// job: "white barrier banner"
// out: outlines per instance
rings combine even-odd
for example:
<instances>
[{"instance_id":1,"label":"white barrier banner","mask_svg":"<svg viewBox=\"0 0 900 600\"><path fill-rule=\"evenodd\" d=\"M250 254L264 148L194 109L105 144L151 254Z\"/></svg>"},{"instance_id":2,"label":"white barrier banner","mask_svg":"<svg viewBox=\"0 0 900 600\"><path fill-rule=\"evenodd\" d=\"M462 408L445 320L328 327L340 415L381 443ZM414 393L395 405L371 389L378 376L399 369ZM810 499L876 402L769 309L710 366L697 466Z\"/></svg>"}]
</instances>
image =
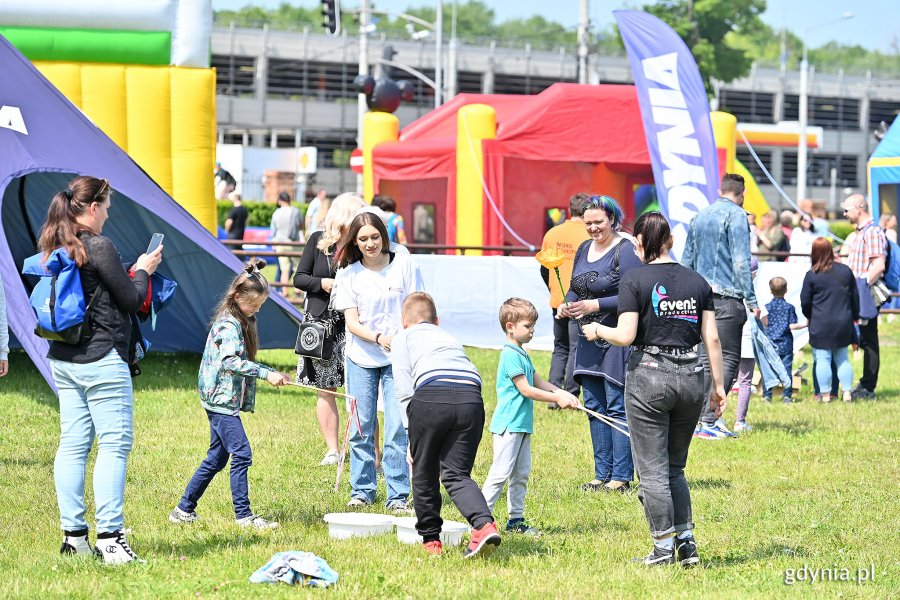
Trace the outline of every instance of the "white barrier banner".
<instances>
[{"instance_id":1,"label":"white barrier banner","mask_svg":"<svg viewBox=\"0 0 900 600\"><path fill-rule=\"evenodd\" d=\"M549 292L540 275L540 264L532 257L419 255L412 255L421 272L426 290L435 300L442 327L464 345L499 349L505 343L505 336L499 323L499 310L502 303L510 297L520 297L531 301L540 312L533 341L526 347L536 350L552 350L553 340L552 313L549 304Z\"/></svg>"},{"instance_id":2,"label":"white barrier banner","mask_svg":"<svg viewBox=\"0 0 900 600\"><path fill-rule=\"evenodd\" d=\"M552 312L549 306L549 292L540 275L539 265L533 257L419 255L412 255L422 274L426 291L434 297L443 327L464 345L491 348L501 348L506 338L499 324L499 308L506 299L515 296L530 300L540 312L533 341L528 345L529 349L551 351L553 346ZM804 277L810 266L804 263L761 262L754 284L760 307L773 300L768 283L773 277L781 276L789 283L786 300L795 307L799 322L806 322L800 307L800 292ZM795 352L808 343L808 329L794 330Z\"/></svg>"}]
</instances>

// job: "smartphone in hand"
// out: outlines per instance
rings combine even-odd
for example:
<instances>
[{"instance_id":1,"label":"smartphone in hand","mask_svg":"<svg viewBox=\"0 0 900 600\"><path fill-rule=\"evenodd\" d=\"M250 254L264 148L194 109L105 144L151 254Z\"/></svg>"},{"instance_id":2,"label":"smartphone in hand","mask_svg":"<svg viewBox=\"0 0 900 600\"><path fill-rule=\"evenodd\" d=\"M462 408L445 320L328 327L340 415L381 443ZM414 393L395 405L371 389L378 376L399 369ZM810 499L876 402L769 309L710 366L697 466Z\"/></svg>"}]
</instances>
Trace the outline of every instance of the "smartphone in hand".
<instances>
[{"instance_id":1,"label":"smartphone in hand","mask_svg":"<svg viewBox=\"0 0 900 600\"><path fill-rule=\"evenodd\" d=\"M150 254L154 252L162 243L164 238L164 234L158 233L154 233L149 244L147 249L146 254Z\"/></svg>"}]
</instances>

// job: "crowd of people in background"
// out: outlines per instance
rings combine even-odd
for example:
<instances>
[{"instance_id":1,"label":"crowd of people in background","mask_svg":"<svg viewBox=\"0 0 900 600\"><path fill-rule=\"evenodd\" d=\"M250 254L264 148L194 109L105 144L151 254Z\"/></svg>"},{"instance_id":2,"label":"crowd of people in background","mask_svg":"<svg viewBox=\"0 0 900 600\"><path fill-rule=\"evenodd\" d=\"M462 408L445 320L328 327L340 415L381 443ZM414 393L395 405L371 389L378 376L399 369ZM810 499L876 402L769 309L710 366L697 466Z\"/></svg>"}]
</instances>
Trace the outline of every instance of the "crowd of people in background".
<instances>
[{"instance_id":1,"label":"crowd of people in background","mask_svg":"<svg viewBox=\"0 0 900 600\"><path fill-rule=\"evenodd\" d=\"M427 552L440 555L440 482L474 529L465 557L487 553L501 542L492 512L504 488L508 486L508 533L541 535L525 518L525 495L531 471L530 439L534 431L533 401L587 412L595 473L581 490L627 493L636 475L654 549L639 560L646 565L699 563L685 467L691 439L730 439L753 429L746 423L754 365L760 368L762 397L771 402L776 381L781 382L783 403L793 402L794 331L808 326L816 398L823 402L875 399L880 363L878 320L890 241L897 241L896 217L886 214L875 224L864 195L852 194L840 206L855 231L838 252L820 214L766 211L759 223L743 209L744 181L740 175L724 175L719 198L691 221L680 264L670 258L674 242L667 220L658 212L644 213L626 234L623 213L614 197L577 194L570 199L569 218L548 231L541 246L564 256L558 283L545 271L554 318L554 346L548 382L539 375L523 346L532 340L538 312L529 299L509 298L498 311L505 339L496 374L497 406L489 427L493 440L493 463L481 490L470 477L485 421L481 377L459 344L440 329L437 310L407 249L404 223L392 198L378 195L370 206L353 193L332 199L321 190L303 216L284 192L270 223L275 250L294 251L284 243L306 240L298 263L281 256L279 283L304 295L305 318L324 323L334 351L322 357L300 355L294 381L318 389L316 414L327 451L320 465L338 464L339 413L334 392L346 386L358 427L350 427L350 508L374 504L379 472L383 469L386 508L399 515L415 512ZM125 269L112 242L102 234L112 198L108 181L87 176L74 178L52 201L37 245L44 254L65 247L78 265L87 298L98 297L91 329L75 344L50 342L50 364L59 390L61 434L54 470L65 554L96 554L112 565L140 560L125 538L123 507L126 464L133 437L134 315L147 293L148 280L162 260L162 245ZM262 263L251 262L235 278L216 309L200 369L199 394L210 425L210 446L168 519L190 524L199 518L195 510L209 483L228 463L236 523L262 530L279 526L251 510L246 478L252 455L240 413L253 411L257 380L285 386L289 377L255 361L258 344L255 316L270 293ZM793 284L779 275L765 282L774 299L761 308L753 282L764 260L784 260L808 267L798 296L803 322L786 298ZM84 496L86 461L95 436L99 447L94 475L98 546L89 543ZM242 240L249 213L231 189L232 206L224 226L229 239ZM4 294L0 286L0 378L8 373L8 337ZM721 419L727 395L737 380L739 393L735 433ZM849 346L863 350L863 373L854 388ZM378 428L378 404L384 408L383 457Z\"/></svg>"}]
</instances>

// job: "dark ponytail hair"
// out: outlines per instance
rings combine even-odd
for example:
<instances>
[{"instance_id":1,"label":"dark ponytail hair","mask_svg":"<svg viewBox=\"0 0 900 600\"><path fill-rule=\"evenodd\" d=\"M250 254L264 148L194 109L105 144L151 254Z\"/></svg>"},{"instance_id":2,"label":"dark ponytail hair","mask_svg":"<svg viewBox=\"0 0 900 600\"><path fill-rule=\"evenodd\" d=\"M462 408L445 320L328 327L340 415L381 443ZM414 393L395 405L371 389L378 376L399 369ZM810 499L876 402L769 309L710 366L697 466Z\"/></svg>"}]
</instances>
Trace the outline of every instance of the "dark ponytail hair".
<instances>
[{"instance_id":1,"label":"dark ponytail hair","mask_svg":"<svg viewBox=\"0 0 900 600\"><path fill-rule=\"evenodd\" d=\"M659 258L669 251L671 244L671 233L669 223L660 212L653 211L645 213L639 217L635 223L633 233L636 238L640 235L643 252L642 262L647 264Z\"/></svg>"},{"instance_id":2,"label":"dark ponytail hair","mask_svg":"<svg viewBox=\"0 0 900 600\"><path fill-rule=\"evenodd\" d=\"M80 268L87 262L87 256L78 234L84 228L78 224L77 219L95 202L103 202L108 199L110 192L109 182L105 179L100 179L88 176L79 176L70 181L66 189L57 193L52 200L38 240L38 249L43 252L45 261L49 257L50 253L59 247L65 247Z\"/></svg>"},{"instance_id":3,"label":"dark ponytail hair","mask_svg":"<svg viewBox=\"0 0 900 600\"><path fill-rule=\"evenodd\" d=\"M269 289L268 282L260 271L266 266L266 261L259 259L252 259L245 264L244 269L232 282L225 294L213 312L213 323L225 314L231 315L240 323L246 352L249 360L255 360L258 347L258 334L256 316L245 316L238 305L239 300L251 301L262 295L268 295Z\"/></svg>"}]
</instances>

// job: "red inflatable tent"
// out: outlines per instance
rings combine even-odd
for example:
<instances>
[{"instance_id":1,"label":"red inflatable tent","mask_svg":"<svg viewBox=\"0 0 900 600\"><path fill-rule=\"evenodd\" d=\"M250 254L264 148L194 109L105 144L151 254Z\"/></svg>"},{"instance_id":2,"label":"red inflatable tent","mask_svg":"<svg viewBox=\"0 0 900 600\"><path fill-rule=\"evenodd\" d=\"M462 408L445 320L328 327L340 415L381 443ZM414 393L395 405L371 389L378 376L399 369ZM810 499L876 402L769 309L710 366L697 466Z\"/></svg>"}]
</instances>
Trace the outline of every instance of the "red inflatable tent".
<instances>
[{"instance_id":1,"label":"red inflatable tent","mask_svg":"<svg viewBox=\"0 0 900 600\"><path fill-rule=\"evenodd\" d=\"M544 232L547 209L567 207L570 195L582 191L616 197L628 216L632 216L634 186L653 182L637 96L633 85L585 85L558 83L536 96L462 94L403 129L399 141L379 144L373 151L374 186L378 193L392 195L398 202L398 211L406 218L409 241L454 245L458 227L465 227L465 215L456 215L456 179L457 111L467 104L488 104L496 110L497 138L483 141L484 168L483 219L483 245L520 245L516 238L502 225L498 210L511 229L528 243L539 246Z\"/></svg>"}]
</instances>

